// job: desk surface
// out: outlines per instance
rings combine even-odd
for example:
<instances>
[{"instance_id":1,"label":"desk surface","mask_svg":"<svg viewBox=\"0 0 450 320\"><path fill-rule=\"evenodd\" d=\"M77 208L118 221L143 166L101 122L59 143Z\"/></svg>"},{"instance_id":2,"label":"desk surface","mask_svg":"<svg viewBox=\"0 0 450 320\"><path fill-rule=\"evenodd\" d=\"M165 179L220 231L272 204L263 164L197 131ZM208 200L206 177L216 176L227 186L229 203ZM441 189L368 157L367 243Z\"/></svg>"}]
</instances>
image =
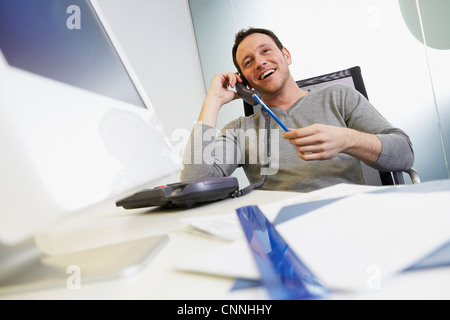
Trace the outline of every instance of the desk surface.
<instances>
[{"instance_id":1,"label":"desk surface","mask_svg":"<svg viewBox=\"0 0 450 320\"><path fill-rule=\"evenodd\" d=\"M236 291L230 291L236 279L180 271L176 267L181 261L194 257L202 253L219 248L228 243L223 240L194 232L182 219L190 217L197 217L222 214L234 212L236 208L247 205L264 205L297 197L298 193L284 192L256 191L244 197L226 200L187 210L176 210L146 209L126 210L108 205L97 209L95 216L87 214L85 219L62 226L58 226L37 238L43 249L53 254L58 254L62 247L66 249L71 246L73 250L82 249L91 246L100 245L165 234L169 236L169 241L140 273L125 277L82 284L80 289L54 288L0 295L0 299L167 299L175 300L238 299L263 299L267 298L263 289ZM450 299L450 268L432 269L402 273L380 288L368 293L337 294L329 298L334 299ZM59 248L51 244L58 238Z\"/></svg>"},{"instance_id":2,"label":"desk surface","mask_svg":"<svg viewBox=\"0 0 450 320\"><path fill-rule=\"evenodd\" d=\"M156 208L127 210L106 204L93 209L82 217L55 226L37 237L38 242L43 250L51 255L65 253L60 250L73 251L125 241L164 234L169 235L169 240L143 270L134 275L120 278L89 283L81 283L81 289L55 288L0 295L0 299L213 299L228 293L235 279L197 274L178 271L175 266L181 261L224 245L225 241L210 236L197 234L181 219L234 212L235 208L250 204L264 204L293 197L295 193L283 192L256 191L241 198L229 199L186 210L176 209L162 209Z\"/></svg>"}]
</instances>

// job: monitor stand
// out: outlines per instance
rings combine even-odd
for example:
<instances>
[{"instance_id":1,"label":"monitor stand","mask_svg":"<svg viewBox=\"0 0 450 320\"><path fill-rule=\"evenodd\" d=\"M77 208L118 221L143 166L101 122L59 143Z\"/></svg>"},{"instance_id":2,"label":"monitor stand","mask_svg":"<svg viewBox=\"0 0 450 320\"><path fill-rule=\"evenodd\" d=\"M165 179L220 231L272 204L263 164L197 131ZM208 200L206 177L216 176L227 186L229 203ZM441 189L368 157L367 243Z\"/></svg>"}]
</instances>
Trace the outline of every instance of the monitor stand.
<instances>
[{"instance_id":1,"label":"monitor stand","mask_svg":"<svg viewBox=\"0 0 450 320\"><path fill-rule=\"evenodd\" d=\"M84 283L111 279L129 276L137 273L145 267L168 242L168 235L161 235L128 241L76 252L60 255L51 256L42 253L40 249L35 245L34 239L30 239L16 246L10 247L0 246L0 295L20 292L41 289L52 288L56 287L74 289Z\"/></svg>"}]
</instances>

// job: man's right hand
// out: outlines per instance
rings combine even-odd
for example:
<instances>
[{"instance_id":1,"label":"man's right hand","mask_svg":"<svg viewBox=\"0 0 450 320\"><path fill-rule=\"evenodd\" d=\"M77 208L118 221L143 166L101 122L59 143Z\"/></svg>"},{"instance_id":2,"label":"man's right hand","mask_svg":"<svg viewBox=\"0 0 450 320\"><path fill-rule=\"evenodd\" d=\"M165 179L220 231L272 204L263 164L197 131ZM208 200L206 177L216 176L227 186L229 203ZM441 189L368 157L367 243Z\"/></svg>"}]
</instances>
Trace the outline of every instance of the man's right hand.
<instances>
[{"instance_id":1,"label":"man's right hand","mask_svg":"<svg viewBox=\"0 0 450 320\"><path fill-rule=\"evenodd\" d=\"M217 119L220 108L224 105L234 100L239 98L236 92L230 89L229 87L234 88L237 82L242 82L242 78L236 73L228 72L216 74L213 79L208 92L204 101L203 105L198 121L204 124L210 125L212 127L216 127Z\"/></svg>"}]
</instances>

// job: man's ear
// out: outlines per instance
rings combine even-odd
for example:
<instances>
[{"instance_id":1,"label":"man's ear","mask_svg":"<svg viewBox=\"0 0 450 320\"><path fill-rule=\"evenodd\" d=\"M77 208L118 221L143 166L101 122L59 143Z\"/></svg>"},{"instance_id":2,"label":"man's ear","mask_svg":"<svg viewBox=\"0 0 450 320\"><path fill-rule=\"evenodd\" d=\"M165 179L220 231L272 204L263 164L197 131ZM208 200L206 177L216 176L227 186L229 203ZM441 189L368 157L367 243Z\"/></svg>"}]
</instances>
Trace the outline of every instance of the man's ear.
<instances>
[{"instance_id":1,"label":"man's ear","mask_svg":"<svg viewBox=\"0 0 450 320\"><path fill-rule=\"evenodd\" d=\"M292 62L291 55L289 51L287 50L289 49L284 48L283 47L282 52L285 58L288 65L290 65Z\"/></svg>"}]
</instances>

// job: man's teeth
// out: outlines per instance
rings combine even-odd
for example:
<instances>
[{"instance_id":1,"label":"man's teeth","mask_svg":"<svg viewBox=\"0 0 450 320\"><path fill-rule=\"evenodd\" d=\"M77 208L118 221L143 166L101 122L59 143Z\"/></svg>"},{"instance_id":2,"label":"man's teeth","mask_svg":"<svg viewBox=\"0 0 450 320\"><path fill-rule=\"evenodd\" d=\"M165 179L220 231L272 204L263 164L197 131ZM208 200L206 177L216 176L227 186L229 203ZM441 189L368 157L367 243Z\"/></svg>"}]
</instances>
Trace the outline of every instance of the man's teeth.
<instances>
[{"instance_id":1,"label":"man's teeth","mask_svg":"<svg viewBox=\"0 0 450 320\"><path fill-rule=\"evenodd\" d=\"M266 78L266 77L276 71L274 69L270 69L272 70L269 70L264 73L260 76L260 80L262 80Z\"/></svg>"}]
</instances>

